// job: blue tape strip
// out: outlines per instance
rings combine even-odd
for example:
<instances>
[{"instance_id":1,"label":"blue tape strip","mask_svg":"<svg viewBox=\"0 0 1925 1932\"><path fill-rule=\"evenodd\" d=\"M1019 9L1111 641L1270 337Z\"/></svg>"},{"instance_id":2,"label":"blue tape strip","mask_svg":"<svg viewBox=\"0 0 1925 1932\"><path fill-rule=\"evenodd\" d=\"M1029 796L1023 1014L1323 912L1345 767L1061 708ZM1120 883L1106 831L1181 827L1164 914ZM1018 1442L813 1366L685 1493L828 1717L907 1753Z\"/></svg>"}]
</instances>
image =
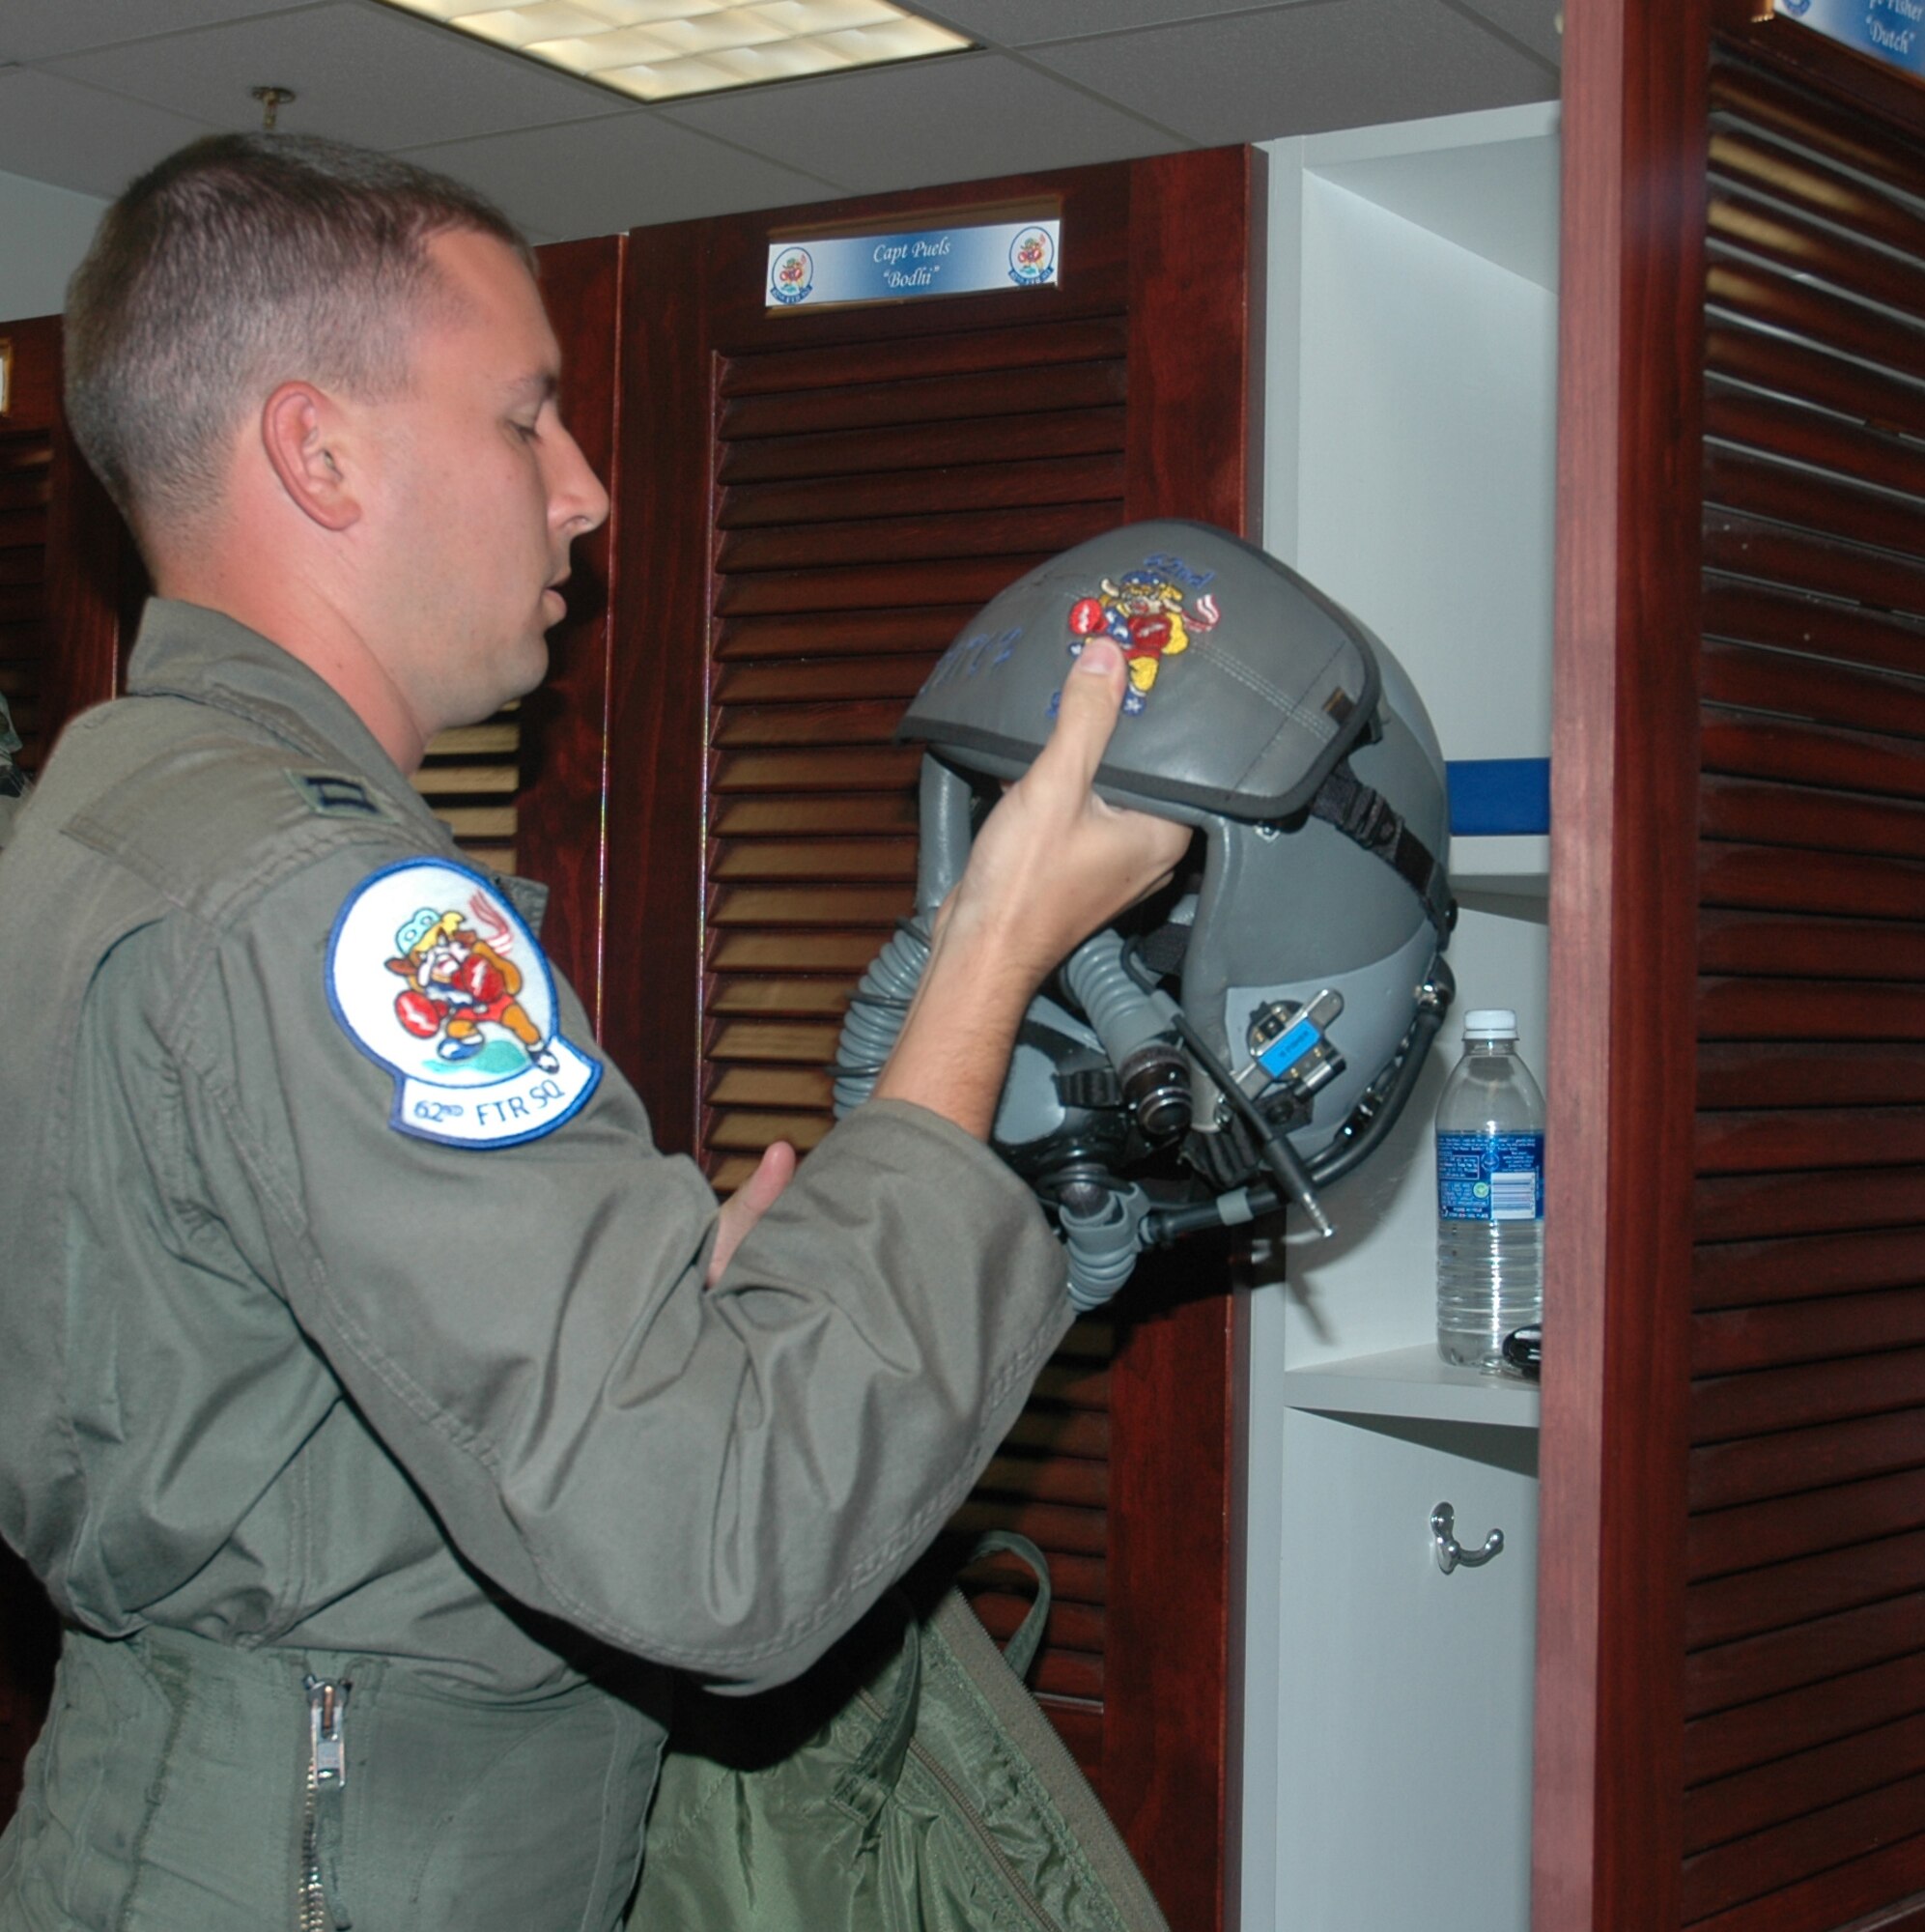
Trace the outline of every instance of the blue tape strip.
<instances>
[{"instance_id":1,"label":"blue tape strip","mask_svg":"<svg viewBox=\"0 0 1925 1932\"><path fill-rule=\"evenodd\" d=\"M1452 836L1542 835L1550 830L1549 759L1486 759L1451 761L1446 765Z\"/></svg>"}]
</instances>

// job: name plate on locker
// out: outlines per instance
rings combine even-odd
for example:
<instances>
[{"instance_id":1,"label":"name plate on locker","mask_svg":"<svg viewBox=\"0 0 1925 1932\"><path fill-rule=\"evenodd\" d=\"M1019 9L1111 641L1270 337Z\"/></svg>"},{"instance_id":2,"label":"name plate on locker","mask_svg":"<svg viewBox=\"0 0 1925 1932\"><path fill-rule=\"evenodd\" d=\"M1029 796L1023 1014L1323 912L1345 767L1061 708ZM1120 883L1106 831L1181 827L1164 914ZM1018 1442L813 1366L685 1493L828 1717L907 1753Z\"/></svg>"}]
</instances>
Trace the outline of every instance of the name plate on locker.
<instances>
[{"instance_id":1,"label":"name plate on locker","mask_svg":"<svg viewBox=\"0 0 1925 1932\"><path fill-rule=\"evenodd\" d=\"M1925 0L1770 0L1771 17L1793 20L1854 50L1917 78L1925 78Z\"/></svg>"},{"instance_id":2,"label":"name plate on locker","mask_svg":"<svg viewBox=\"0 0 1925 1932\"><path fill-rule=\"evenodd\" d=\"M1056 284L1059 270L1060 220L1048 219L885 234L809 238L769 243L765 307L772 309L900 300Z\"/></svg>"}]
</instances>

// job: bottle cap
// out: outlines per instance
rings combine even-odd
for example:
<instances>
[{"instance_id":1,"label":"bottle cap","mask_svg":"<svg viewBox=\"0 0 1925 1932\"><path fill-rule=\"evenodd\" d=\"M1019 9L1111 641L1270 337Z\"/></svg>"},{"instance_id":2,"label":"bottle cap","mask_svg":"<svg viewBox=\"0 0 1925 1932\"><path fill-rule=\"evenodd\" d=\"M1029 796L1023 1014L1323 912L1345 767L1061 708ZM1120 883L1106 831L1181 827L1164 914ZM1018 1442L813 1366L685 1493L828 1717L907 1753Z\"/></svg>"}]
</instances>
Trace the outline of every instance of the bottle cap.
<instances>
[{"instance_id":1,"label":"bottle cap","mask_svg":"<svg viewBox=\"0 0 1925 1932\"><path fill-rule=\"evenodd\" d=\"M1465 1013L1462 1032L1466 1037L1507 1038L1515 1039L1517 1036L1516 1016L1513 1009L1473 1009Z\"/></svg>"}]
</instances>

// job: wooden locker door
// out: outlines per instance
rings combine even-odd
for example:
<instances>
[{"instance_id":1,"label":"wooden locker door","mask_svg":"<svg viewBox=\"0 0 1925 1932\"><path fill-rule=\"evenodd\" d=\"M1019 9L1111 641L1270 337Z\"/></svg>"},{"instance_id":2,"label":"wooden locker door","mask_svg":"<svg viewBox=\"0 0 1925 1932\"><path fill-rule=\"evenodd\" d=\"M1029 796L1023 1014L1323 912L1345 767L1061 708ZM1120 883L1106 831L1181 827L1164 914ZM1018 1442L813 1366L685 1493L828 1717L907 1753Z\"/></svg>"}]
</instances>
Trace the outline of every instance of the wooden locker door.
<instances>
[{"instance_id":1,"label":"wooden locker door","mask_svg":"<svg viewBox=\"0 0 1925 1932\"><path fill-rule=\"evenodd\" d=\"M0 325L9 376L6 407L0 411L0 686L23 742L20 764L36 773L72 713L111 696L118 681L125 601L140 594L140 573L127 531L67 436L60 407L60 324L55 316ZM10 1816L17 1797L20 1767L43 1716L57 1634L43 1592L8 1550L0 1548L0 1823Z\"/></svg>"},{"instance_id":2,"label":"wooden locker door","mask_svg":"<svg viewBox=\"0 0 1925 1932\"><path fill-rule=\"evenodd\" d=\"M1125 521L1167 514L1253 528L1254 156L1224 151L633 233L628 239L609 788L609 868L604 1041L642 1088L664 1145L694 1150L726 1189L773 1138L812 1146L831 1122L828 1079L845 996L913 897L917 752L891 743L895 720L939 652L987 597L1046 556ZM1191 1262L1132 1292L1118 1318L1081 1322L963 1518L963 1527L1013 1523L1050 1549L1059 1601L1036 1682L1046 1707L1098 1786L1175 1923L1199 1930L1223 1923L1232 1706L1233 1416L1241 1329L1219 1271ZM1012 210L1062 213L1062 286L822 311L766 309L767 244L792 231L908 231ZM992 1628L1007 1628L1016 1601L992 1587L980 1600Z\"/></svg>"},{"instance_id":3,"label":"wooden locker door","mask_svg":"<svg viewBox=\"0 0 1925 1932\"><path fill-rule=\"evenodd\" d=\"M1746 0L1686 5L1673 17L1603 0L1568 21L1561 537L1552 923L1553 1182L1543 1417L1536 1911L1538 1932L1684 1926L1707 1932L1894 1932L1925 1925L1925 92Z\"/></svg>"}]
</instances>

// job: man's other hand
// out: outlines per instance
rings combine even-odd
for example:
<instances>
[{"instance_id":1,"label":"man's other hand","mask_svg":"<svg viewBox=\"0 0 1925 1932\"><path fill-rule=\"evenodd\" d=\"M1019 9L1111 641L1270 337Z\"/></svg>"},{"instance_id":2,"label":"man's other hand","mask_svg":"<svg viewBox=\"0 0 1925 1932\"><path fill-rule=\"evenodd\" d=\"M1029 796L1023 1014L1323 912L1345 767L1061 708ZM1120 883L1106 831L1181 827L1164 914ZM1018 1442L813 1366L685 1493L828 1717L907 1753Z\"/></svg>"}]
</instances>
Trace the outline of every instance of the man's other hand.
<instances>
[{"instance_id":1,"label":"man's other hand","mask_svg":"<svg viewBox=\"0 0 1925 1932\"><path fill-rule=\"evenodd\" d=\"M712 1287L719 1281L743 1238L785 1189L794 1175L797 1163L795 1149L786 1142L775 1142L765 1151L753 1175L721 1207L717 1234L706 1274L706 1285Z\"/></svg>"}]
</instances>

